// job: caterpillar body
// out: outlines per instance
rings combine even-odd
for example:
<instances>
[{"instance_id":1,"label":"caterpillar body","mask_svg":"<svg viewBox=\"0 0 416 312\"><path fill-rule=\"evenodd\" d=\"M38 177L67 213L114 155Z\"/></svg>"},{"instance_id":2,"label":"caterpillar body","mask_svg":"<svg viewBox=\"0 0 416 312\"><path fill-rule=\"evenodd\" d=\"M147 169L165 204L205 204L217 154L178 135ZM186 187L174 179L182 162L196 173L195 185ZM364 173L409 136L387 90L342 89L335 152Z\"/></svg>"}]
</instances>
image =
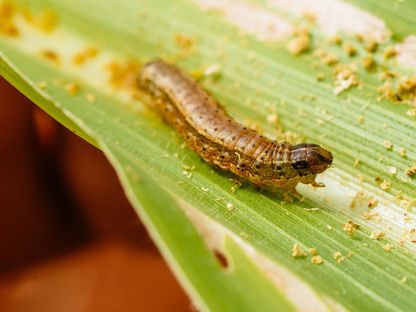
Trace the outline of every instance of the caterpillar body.
<instances>
[{"instance_id":1,"label":"caterpillar body","mask_svg":"<svg viewBox=\"0 0 416 312\"><path fill-rule=\"evenodd\" d=\"M331 165L333 158L331 152L315 144L305 143L294 145L285 142L279 143L243 126L229 116L219 103L200 86L176 67L161 60L155 60L144 65L141 70L139 78L139 84L142 89L151 94L159 111L165 120L174 127L179 134L186 140L187 144L205 160L248 180L255 185L276 187L282 190L287 200L291 199L290 194L297 195L295 188L299 182L319 187L324 185L315 182L316 175L324 171Z\"/></svg>"}]
</instances>

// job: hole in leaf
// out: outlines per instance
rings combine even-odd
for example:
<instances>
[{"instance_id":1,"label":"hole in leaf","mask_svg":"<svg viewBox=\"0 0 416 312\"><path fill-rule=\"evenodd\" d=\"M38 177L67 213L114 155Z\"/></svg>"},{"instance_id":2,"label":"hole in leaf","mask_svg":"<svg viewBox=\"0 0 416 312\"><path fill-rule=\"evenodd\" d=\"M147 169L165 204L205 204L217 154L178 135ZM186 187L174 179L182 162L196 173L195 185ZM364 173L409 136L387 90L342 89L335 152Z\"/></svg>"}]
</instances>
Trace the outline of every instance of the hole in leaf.
<instances>
[{"instance_id":1,"label":"hole in leaf","mask_svg":"<svg viewBox=\"0 0 416 312\"><path fill-rule=\"evenodd\" d=\"M225 269L228 268L229 265L228 260L224 253L216 249L213 250L214 255L218 262L221 266L221 267Z\"/></svg>"}]
</instances>

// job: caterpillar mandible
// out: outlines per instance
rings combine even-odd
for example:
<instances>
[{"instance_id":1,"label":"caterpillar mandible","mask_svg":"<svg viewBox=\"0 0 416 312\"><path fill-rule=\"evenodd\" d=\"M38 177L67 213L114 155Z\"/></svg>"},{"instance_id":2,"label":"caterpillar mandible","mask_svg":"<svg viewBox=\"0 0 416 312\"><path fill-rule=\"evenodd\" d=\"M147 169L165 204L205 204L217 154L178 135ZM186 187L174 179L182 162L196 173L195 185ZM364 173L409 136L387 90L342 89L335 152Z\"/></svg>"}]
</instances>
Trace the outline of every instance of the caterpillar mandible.
<instances>
[{"instance_id":1,"label":"caterpillar mandible","mask_svg":"<svg viewBox=\"0 0 416 312\"><path fill-rule=\"evenodd\" d=\"M317 187L325 186L315 181L316 175L323 172L332 164L333 158L331 152L316 144L305 143L294 145L284 142L279 143L243 126L230 117L215 99L187 75L183 73L176 67L161 60L154 60L144 65L139 73L139 86L152 96L161 115L184 138L188 145L206 161L248 180L256 186L269 186L276 187L283 191L286 200L291 200L290 194L298 195L295 188L299 182Z\"/></svg>"}]
</instances>

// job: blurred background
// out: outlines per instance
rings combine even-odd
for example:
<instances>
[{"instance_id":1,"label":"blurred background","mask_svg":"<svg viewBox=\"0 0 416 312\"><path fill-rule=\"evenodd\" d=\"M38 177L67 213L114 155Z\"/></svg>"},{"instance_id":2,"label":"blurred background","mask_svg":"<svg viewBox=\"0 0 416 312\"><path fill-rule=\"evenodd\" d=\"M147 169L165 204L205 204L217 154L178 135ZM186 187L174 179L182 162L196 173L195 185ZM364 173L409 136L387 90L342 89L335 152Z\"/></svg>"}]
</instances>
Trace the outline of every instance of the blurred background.
<instances>
[{"instance_id":1,"label":"blurred background","mask_svg":"<svg viewBox=\"0 0 416 312\"><path fill-rule=\"evenodd\" d=\"M19 311L189 311L193 309L189 301L156 249L126 198L114 171L102 153L57 123L0 77L0 290L0 312Z\"/></svg>"}]
</instances>

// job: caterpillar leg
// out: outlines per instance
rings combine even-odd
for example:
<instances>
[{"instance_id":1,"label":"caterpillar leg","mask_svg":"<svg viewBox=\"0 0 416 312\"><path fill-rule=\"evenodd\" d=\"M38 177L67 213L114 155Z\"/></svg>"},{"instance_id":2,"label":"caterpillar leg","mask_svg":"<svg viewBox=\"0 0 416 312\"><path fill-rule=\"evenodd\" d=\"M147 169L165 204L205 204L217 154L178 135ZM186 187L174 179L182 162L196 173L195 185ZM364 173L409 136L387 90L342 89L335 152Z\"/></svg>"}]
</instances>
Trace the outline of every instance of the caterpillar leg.
<instances>
[{"instance_id":1,"label":"caterpillar leg","mask_svg":"<svg viewBox=\"0 0 416 312\"><path fill-rule=\"evenodd\" d=\"M323 183L316 182L316 175L309 175L307 176L302 178L300 182L304 183L305 184L309 184L314 187L325 187L325 184Z\"/></svg>"},{"instance_id":2,"label":"caterpillar leg","mask_svg":"<svg viewBox=\"0 0 416 312\"><path fill-rule=\"evenodd\" d=\"M294 190L288 190L283 192L284 197L284 201L287 202L293 202L294 197L295 198L299 200L299 201L303 201L304 199L304 198L301 194L296 191L296 189L292 189Z\"/></svg>"},{"instance_id":3,"label":"caterpillar leg","mask_svg":"<svg viewBox=\"0 0 416 312\"><path fill-rule=\"evenodd\" d=\"M325 187L325 184L320 182L316 182L315 180L311 182L311 186L316 187Z\"/></svg>"},{"instance_id":4,"label":"caterpillar leg","mask_svg":"<svg viewBox=\"0 0 416 312\"><path fill-rule=\"evenodd\" d=\"M281 187L284 197L284 201L287 202L292 202L294 197L300 201L302 201L304 200L303 196L299 193L298 193L296 189L296 185L298 184L298 181L294 181L294 182L284 185L286 186Z\"/></svg>"}]
</instances>

